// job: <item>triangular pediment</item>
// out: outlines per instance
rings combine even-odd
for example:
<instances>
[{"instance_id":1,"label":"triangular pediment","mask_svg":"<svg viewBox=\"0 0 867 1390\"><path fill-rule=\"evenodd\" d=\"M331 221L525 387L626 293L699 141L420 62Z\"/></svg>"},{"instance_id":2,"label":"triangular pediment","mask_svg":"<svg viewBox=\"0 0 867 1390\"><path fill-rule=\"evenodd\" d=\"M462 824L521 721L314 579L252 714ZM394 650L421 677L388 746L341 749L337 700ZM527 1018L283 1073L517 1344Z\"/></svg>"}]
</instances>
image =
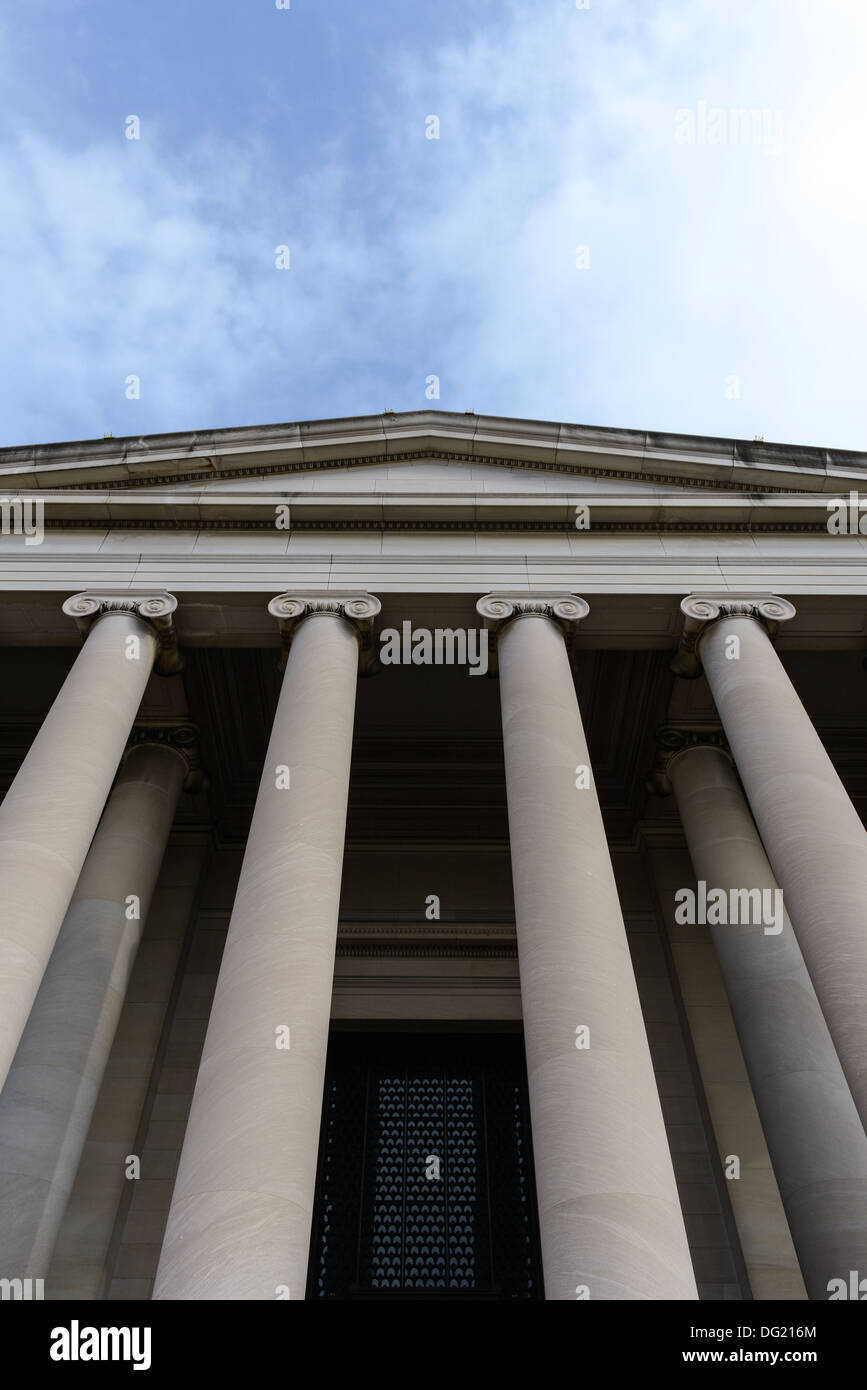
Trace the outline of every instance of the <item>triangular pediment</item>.
<instances>
[{"instance_id":1,"label":"triangular pediment","mask_svg":"<svg viewBox=\"0 0 867 1390\"><path fill-rule=\"evenodd\" d=\"M523 495L530 500L581 493L651 499L664 494L823 494L862 482L867 472L867 454L710 437L673 435L427 410L363 417L0 449L0 485L5 490L108 489L184 497L203 490L252 497L289 491L314 496L332 494L385 497L404 493L482 497Z\"/></svg>"}]
</instances>

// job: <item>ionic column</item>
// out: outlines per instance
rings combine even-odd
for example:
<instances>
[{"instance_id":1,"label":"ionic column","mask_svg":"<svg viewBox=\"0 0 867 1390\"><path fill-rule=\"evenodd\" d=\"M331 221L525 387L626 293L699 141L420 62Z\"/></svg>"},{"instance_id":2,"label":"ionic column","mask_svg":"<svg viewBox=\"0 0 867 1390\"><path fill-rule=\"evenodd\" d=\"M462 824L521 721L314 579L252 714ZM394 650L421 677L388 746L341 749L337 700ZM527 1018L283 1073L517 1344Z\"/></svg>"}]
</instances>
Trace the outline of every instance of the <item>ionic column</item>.
<instances>
[{"instance_id":1,"label":"ionic column","mask_svg":"<svg viewBox=\"0 0 867 1390\"><path fill-rule=\"evenodd\" d=\"M171 616L178 602L170 593L117 596L85 593L67 600L62 608L86 634L85 643L3 801L0 814L0 1088L7 1075L109 791L154 663L167 675L180 667Z\"/></svg>"},{"instance_id":2,"label":"ionic column","mask_svg":"<svg viewBox=\"0 0 867 1390\"><path fill-rule=\"evenodd\" d=\"M740 920L746 892L760 891L762 913L751 912L746 924L737 923L709 924L777 1181L809 1298L828 1299L829 1280L867 1267L867 1140L800 950L780 900L779 889L728 756L716 738L671 728L661 731L656 783L659 790L674 792L696 876L710 889L722 889ZM779 920L770 921L771 909L779 907Z\"/></svg>"},{"instance_id":3,"label":"ionic column","mask_svg":"<svg viewBox=\"0 0 867 1390\"><path fill-rule=\"evenodd\" d=\"M589 608L572 595L537 599L488 595L476 607L496 630L522 1005L546 1298L554 1300L696 1299L697 1293L636 984L564 638Z\"/></svg>"},{"instance_id":4,"label":"ionic column","mask_svg":"<svg viewBox=\"0 0 867 1390\"><path fill-rule=\"evenodd\" d=\"M795 616L792 604L782 598L690 595L680 604L686 620L681 650L672 667L681 675L698 675L703 668L772 869L784 892L786 907L863 1124L867 1124L867 833L773 648L768 629Z\"/></svg>"},{"instance_id":5,"label":"ionic column","mask_svg":"<svg viewBox=\"0 0 867 1390\"><path fill-rule=\"evenodd\" d=\"M189 725L136 729L84 865L0 1098L0 1266L25 1276L45 1278L79 1163L182 787L194 780L196 727Z\"/></svg>"},{"instance_id":6,"label":"ionic column","mask_svg":"<svg viewBox=\"0 0 867 1390\"><path fill-rule=\"evenodd\" d=\"M367 595L300 600L284 594L268 605L291 645L237 890L171 1206L153 1298L157 1299L214 1300L304 1299L305 1293L331 1003L360 636L365 639L380 602Z\"/></svg>"}]
</instances>

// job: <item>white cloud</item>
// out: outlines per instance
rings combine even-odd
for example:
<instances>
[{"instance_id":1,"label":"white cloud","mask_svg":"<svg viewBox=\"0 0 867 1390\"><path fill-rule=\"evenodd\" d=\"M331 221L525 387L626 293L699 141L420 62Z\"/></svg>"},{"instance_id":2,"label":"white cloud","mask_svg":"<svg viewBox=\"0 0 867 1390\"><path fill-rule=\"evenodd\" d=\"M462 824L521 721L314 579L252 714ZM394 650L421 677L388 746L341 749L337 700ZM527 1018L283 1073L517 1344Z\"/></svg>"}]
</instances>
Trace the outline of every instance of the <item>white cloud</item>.
<instances>
[{"instance_id":1,"label":"white cloud","mask_svg":"<svg viewBox=\"0 0 867 1390\"><path fill-rule=\"evenodd\" d=\"M440 92L442 138L419 182L425 216L399 218L397 235L419 315L431 312L444 286L462 308L441 371L478 399L493 383L502 410L512 398L515 412L601 422L860 445L863 356L858 325L864 319L864 186L858 175L864 130L862 94L852 76L867 29L867 17L845 4L721 4L692 0L651 10L623 4L581 11L514 6L503 34L487 32L468 51L439 50L424 74L414 61L404 67L401 103L417 111ZM674 141L675 112L699 104L783 110L785 142L779 154L759 148L684 147ZM737 403L724 400L723 377L740 374L744 397ZM574 270L574 244L590 244L591 270Z\"/></svg>"},{"instance_id":2,"label":"white cloud","mask_svg":"<svg viewBox=\"0 0 867 1390\"><path fill-rule=\"evenodd\" d=\"M116 433L139 433L141 417L152 430L242 422L227 412L227 401L243 413L245 394L267 374L302 366L325 329L339 322L341 302L361 270L361 250L343 206L341 175L329 169L298 186L293 199L263 197L246 151L200 148L184 160L165 156L156 140L101 142L79 150L65 150L30 131L0 157L0 201L6 210L5 252L0 279L8 326L2 368L4 394L19 422L17 442L46 438L45 423L58 416L89 438L109 427ZM125 401L123 382L132 372L142 379L141 401ZM275 268L276 247L289 243L293 269L282 273ZM349 326L339 336L344 347L353 340Z\"/></svg>"}]
</instances>

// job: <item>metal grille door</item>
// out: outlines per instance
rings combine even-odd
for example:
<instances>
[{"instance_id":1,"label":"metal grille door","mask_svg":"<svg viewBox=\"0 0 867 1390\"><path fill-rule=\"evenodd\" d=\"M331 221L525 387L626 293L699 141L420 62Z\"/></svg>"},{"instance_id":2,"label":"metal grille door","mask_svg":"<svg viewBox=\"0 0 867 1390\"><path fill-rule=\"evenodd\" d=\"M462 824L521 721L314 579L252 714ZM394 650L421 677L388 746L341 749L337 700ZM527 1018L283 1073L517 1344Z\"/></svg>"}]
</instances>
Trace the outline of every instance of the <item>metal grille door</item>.
<instances>
[{"instance_id":1,"label":"metal grille door","mask_svg":"<svg viewBox=\"0 0 867 1390\"><path fill-rule=\"evenodd\" d=\"M516 1035L335 1034L330 1043L319 1173L319 1194L311 1257L309 1298L540 1298L531 1157L522 1044Z\"/></svg>"}]
</instances>

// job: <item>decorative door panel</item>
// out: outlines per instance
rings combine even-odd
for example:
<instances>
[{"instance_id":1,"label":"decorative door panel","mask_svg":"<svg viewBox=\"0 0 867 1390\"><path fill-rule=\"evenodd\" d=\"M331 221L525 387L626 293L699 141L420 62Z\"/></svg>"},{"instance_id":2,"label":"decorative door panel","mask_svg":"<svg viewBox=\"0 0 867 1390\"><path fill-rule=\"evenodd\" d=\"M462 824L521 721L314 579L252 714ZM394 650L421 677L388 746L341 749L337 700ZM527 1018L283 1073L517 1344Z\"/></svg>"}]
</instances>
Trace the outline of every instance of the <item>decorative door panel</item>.
<instances>
[{"instance_id":1,"label":"decorative door panel","mask_svg":"<svg viewBox=\"0 0 867 1390\"><path fill-rule=\"evenodd\" d=\"M542 1298L522 1039L515 1034L335 1034L330 1041L308 1298L403 1299Z\"/></svg>"}]
</instances>

